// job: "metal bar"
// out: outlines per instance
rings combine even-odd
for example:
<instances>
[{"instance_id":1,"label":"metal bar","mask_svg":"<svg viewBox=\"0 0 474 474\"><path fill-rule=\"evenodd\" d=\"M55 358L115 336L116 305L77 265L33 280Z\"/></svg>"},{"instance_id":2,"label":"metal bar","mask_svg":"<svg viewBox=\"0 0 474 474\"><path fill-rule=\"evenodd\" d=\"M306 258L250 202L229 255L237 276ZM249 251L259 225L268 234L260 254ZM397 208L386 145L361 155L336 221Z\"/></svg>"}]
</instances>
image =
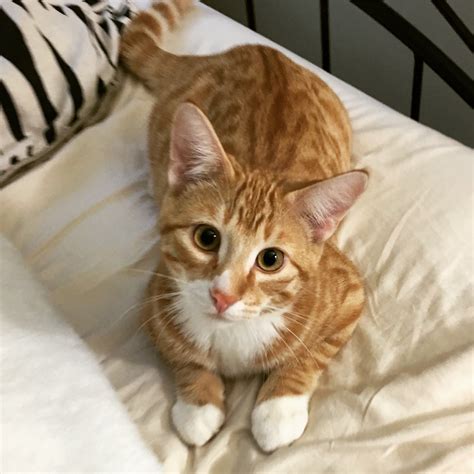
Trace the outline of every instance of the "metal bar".
<instances>
[{"instance_id":1,"label":"metal bar","mask_svg":"<svg viewBox=\"0 0 474 474\"><path fill-rule=\"evenodd\" d=\"M254 4L253 0L246 0L246 9L247 21L247 25L251 30L256 31L257 31L256 26L256 21Z\"/></svg>"},{"instance_id":2,"label":"metal bar","mask_svg":"<svg viewBox=\"0 0 474 474\"><path fill-rule=\"evenodd\" d=\"M474 81L455 63L442 51L426 37L395 11L383 2L371 0L351 0L351 2L362 10L390 32L412 50L415 55L421 57L423 61L442 79L467 103L474 108Z\"/></svg>"},{"instance_id":3,"label":"metal bar","mask_svg":"<svg viewBox=\"0 0 474 474\"><path fill-rule=\"evenodd\" d=\"M330 42L329 19L329 0L320 0L320 15L321 37L322 59L322 66L325 71L330 72Z\"/></svg>"},{"instance_id":4,"label":"metal bar","mask_svg":"<svg viewBox=\"0 0 474 474\"><path fill-rule=\"evenodd\" d=\"M444 0L431 0L434 5L454 30L461 39L467 46L471 52L474 52L474 35L463 22L449 4Z\"/></svg>"},{"instance_id":5,"label":"metal bar","mask_svg":"<svg viewBox=\"0 0 474 474\"><path fill-rule=\"evenodd\" d=\"M421 98L422 89L423 71L423 59L415 54L414 61L413 81L412 85L411 106L411 111L410 115L413 120L419 121L420 116Z\"/></svg>"}]
</instances>

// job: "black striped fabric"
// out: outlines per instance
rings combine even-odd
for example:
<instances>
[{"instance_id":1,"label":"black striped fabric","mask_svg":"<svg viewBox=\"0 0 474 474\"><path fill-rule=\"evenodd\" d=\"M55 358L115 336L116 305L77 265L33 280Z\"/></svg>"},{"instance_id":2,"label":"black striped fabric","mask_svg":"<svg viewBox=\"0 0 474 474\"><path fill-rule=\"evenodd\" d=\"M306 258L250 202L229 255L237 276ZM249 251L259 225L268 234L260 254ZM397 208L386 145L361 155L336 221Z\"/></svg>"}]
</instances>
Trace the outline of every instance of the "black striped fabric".
<instances>
[{"instance_id":1,"label":"black striped fabric","mask_svg":"<svg viewBox=\"0 0 474 474\"><path fill-rule=\"evenodd\" d=\"M131 18L132 10L127 0L2 0L0 4L0 184L5 181L20 168L43 156L59 141L87 122L108 90L116 85L119 41L122 27Z\"/></svg>"}]
</instances>

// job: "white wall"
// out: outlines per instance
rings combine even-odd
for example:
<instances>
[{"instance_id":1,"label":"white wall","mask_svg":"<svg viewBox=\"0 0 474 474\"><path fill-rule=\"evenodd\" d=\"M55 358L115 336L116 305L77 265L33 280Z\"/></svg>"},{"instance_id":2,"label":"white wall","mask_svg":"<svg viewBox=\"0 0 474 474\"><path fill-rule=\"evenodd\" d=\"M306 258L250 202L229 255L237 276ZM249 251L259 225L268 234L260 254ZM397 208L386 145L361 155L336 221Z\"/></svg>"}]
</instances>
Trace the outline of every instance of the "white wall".
<instances>
[{"instance_id":1,"label":"white wall","mask_svg":"<svg viewBox=\"0 0 474 474\"><path fill-rule=\"evenodd\" d=\"M347 0L330 0L331 65L333 74L402 113L409 116L414 58L412 52L381 26ZM257 31L321 66L319 0L255 0ZM474 111L432 71L425 65L424 69L420 121L425 124L470 146L474 146ZM429 0L386 0L387 4L397 11L428 37L467 73L474 77L474 58L472 54ZM203 0L209 5L245 24L246 20L244 0ZM474 0L450 0L450 4L470 29L474 32Z\"/></svg>"}]
</instances>

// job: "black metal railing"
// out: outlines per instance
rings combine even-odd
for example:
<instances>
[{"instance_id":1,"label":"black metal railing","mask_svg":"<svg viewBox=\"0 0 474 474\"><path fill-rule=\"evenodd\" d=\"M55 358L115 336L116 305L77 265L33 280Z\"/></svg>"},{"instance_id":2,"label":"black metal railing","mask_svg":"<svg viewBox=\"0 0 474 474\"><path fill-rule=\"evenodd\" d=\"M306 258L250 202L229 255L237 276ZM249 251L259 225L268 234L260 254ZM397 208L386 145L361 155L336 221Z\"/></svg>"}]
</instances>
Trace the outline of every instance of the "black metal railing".
<instances>
[{"instance_id":1,"label":"black metal railing","mask_svg":"<svg viewBox=\"0 0 474 474\"><path fill-rule=\"evenodd\" d=\"M469 30L453 9L449 5L446 0L431 0L434 5L470 50L472 52L474 52L474 33ZM474 8L474 4L470 6Z\"/></svg>"},{"instance_id":2,"label":"black metal railing","mask_svg":"<svg viewBox=\"0 0 474 474\"><path fill-rule=\"evenodd\" d=\"M397 38L411 50L414 56L414 63L411 98L411 110L410 115L414 120L419 120L420 114L424 64L426 64L472 108L474 107L474 80L465 72L447 55L407 20L381 0L350 0L350 2L360 9ZM469 49L474 51L474 35L449 5L446 0L431 0L433 4ZM331 72L330 45L330 0L320 0L321 49L323 70ZM254 0L246 0L248 26L257 32L255 15Z\"/></svg>"},{"instance_id":3,"label":"black metal railing","mask_svg":"<svg viewBox=\"0 0 474 474\"><path fill-rule=\"evenodd\" d=\"M255 12L254 1L252 0L245 0L246 4L247 25L248 27L254 31L257 31L256 27Z\"/></svg>"},{"instance_id":4,"label":"black metal railing","mask_svg":"<svg viewBox=\"0 0 474 474\"><path fill-rule=\"evenodd\" d=\"M330 69L331 71L330 62L330 33L329 10L329 0L320 0L320 28L321 32L322 64L323 69L330 73Z\"/></svg>"}]
</instances>

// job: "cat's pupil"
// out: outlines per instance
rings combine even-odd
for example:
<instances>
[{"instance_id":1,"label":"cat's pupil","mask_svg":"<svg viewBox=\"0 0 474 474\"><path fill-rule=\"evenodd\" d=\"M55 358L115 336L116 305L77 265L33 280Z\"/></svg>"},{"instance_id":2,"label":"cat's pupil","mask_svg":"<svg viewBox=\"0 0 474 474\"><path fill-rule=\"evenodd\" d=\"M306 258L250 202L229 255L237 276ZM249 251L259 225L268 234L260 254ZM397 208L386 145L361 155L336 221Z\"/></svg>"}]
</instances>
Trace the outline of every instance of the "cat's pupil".
<instances>
[{"instance_id":1,"label":"cat's pupil","mask_svg":"<svg viewBox=\"0 0 474 474\"><path fill-rule=\"evenodd\" d=\"M278 259L278 255L276 251L271 249L266 251L265 252L263 256L263 262L266 267L272 267L276 263Z\"/></svg>"},{"instance_id":2,"label":"cat's pupil","mask_svg":"<svg viewBox=\"0 0 474 474\"><path fill-rule=\"evenodd\" d=\"M216 239L217 239L217 235L215 231L210 228L206 228L208 229L203 230L200 237L201 241L204 246L208 247L212 246Z\"/></svg>"}]
</instances>

